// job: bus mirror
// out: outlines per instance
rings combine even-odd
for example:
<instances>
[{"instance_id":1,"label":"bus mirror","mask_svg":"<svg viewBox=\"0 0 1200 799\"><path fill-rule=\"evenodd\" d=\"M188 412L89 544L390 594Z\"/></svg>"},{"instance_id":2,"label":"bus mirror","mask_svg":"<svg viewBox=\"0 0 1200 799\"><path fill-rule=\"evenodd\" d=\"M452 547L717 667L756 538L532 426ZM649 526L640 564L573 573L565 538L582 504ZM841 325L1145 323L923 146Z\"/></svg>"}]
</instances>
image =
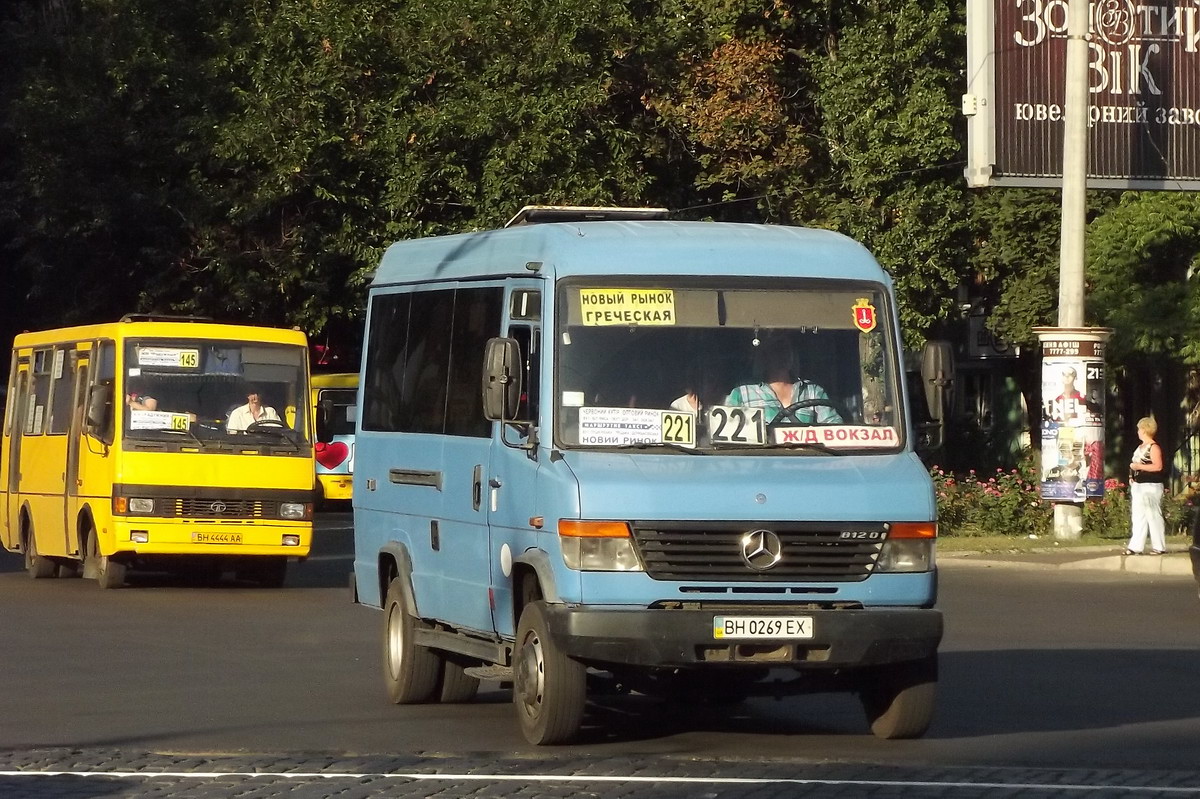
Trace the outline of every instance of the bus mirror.
<instances>
[{"instance_id":1,"label":"bus mirror","mask_svg":"<svg viewBox=\"0 0 1200 799\"><path fill-rule=\"evenodd\" d=\"M88 433L102 440L106 440L111 429L113 397L113 384L100 384L93 386L89 398L87 414Z\"/></svg>"},{"instance_id":2,"label":"bus mirror","mask_svg":"<svg viewBox=\"0 0 1200 799\"><path fill-rule=\"evenodd\" d=\"M521 394L521 356L518 341L510 338L492 338L486 343L482 389L484 414L487 419L494 421L515 421Z\"/></svg>"},{"instance_id":3,"label":"bus mirror","mask_svg":"<svg viewBox=\"0 0 1200 799\"><path fill-rule=\"evenodd\" d=\"M330 430L330 422L333 418L334 410L334 406L332 400L328 399L322 399L317 406L316 419L317 438L318 442L328 443L332 440L333 436Z\"/></svg>"}]
</instances>

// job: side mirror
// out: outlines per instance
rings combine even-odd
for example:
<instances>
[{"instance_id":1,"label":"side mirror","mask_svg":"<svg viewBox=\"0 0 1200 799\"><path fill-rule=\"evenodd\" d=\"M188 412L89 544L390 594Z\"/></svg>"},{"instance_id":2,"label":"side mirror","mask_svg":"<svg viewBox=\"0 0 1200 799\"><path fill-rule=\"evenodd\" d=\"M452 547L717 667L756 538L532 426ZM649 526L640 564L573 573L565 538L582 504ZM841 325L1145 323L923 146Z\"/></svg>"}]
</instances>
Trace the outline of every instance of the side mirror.
<instances>
[{"instance_id":1,"label":"side mirror","mask_svg":"<svg viewBox=\"0 0 1200 799\"><path fill-rule=\"evenodd\" d=\"M522 387L522 364L519 343L513 338L491 338L486 344L482 385L483 408L485 417L492 421L512 422L521 421L514 418L519 407Z\"/></svg>"},{"instance_id":2,"label":"side mirror","mask_svg":"<svg viewBox=\"0 0 1200 799\"><path fill-rule=\"evenodd\" d=\"M329 421L333 418L334 410L334 406L332 400L321 400L317 407L316 420L317 441L327 443L331 441L333 437L329 430Z\"/></svg>"},{"instance_id":3,"label":"side mirror","mask_svg":"<svg viewBox=\"0 0 1200 799\"><path fill-rule=\"evenodd\" d=\"M86 418L88 434L103 441L108 442L111 437L113 401L113 384L99 384L92 387L88 401Z\"/></svg>"}]
</instances>

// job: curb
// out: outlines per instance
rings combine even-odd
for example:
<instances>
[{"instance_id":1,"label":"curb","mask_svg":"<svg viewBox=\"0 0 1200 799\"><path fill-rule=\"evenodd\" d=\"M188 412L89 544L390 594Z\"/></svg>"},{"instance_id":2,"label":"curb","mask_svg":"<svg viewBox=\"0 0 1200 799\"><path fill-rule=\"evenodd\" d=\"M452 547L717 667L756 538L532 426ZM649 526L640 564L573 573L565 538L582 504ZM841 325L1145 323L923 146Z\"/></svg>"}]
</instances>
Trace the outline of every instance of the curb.
<instances>
[{"instance_id":1,"label":"curb","mask_svg":"<svg viewBox=\"0 0 1200 799\"><path fill-rule=\"evenodd\" d=\"M1090 570L1158 576L1193 576L1190 559L1187 553L1172 553L1162 556L1133 556L1117 555L1065 558L1059 553L1045 557L1016 555L1009 557L988 555L980 553L964 553L956 556L938 556L938 567L998 568L1034 570Z\"/></svg>"}]
</instances>

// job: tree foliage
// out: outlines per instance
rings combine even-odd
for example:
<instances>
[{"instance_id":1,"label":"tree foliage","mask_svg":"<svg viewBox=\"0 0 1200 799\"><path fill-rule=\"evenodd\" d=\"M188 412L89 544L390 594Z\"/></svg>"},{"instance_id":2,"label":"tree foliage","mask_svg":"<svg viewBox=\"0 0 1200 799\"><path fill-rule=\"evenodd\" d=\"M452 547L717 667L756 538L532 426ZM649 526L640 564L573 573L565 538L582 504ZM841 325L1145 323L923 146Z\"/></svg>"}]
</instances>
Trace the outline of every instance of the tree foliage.
<instances>
[{"instance_id":1,"label":"tree foliage","mask_svg":"<svg viewBox=\"0 0 1200 799\"><path fill-rule=\"evenodd\" d=\"M391 240L498 226L526 203L666 205L683 217L804 224L837 229L864 242L895 277L907 339L943 334L959 312L955 289L966 284L993 309L993 329L1016 343L1029 343L1032 325L1053 323L1057 288L1057 193L1012 190L969 193L961 176L965 133L958 112L965 48L963 4L941 0L671 0L653 4L629 0L449 0L426 4L389 0L223 0L186 6L149 0L12 0L0 15L0 251L8 289L22 300L21 327L106 319L131 310L181 311L329 331L361 316L365 279ZM1198 248L1195 203L1183 195L1106 194L1091 199L1089 321L1119 328L1114 344L1121 353L1178 351L1195 363L1200 306L1189 270Z\"/></svg>"}]
</instances>

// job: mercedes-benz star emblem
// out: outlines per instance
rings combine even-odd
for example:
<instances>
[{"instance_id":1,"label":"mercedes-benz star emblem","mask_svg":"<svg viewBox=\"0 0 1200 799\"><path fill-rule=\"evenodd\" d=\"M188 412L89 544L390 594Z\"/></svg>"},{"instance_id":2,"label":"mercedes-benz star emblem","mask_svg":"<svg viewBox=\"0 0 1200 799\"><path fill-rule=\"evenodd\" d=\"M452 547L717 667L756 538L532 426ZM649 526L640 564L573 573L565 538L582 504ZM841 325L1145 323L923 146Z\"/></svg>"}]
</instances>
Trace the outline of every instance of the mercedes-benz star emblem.
<instances>
[{"instance_id":1,"label":"mercedes-benz star emblem","mask_svg":"<svg viewBox=\"0 0 1200 799\"><path fill-rule=\"evenodd\" d=\"M782 546L778 535L771 531L759 529L748 532L741 539L742 558L748 567L756 571L765 571L770 569L780 562L782 555Z\"/></svg>"},{"instance_id":2,"label":"mercedes-benz star emblem","mask_svg":"<svg viewBox=\"0 0 1200 799\"><path fill-rule=\"evenodd\" d=\"M211 504L210 507L211 511L215 514L219 514L223 513L227 510L227 506L224 502L216 501Z\"/></svg>"}]
</instances>

